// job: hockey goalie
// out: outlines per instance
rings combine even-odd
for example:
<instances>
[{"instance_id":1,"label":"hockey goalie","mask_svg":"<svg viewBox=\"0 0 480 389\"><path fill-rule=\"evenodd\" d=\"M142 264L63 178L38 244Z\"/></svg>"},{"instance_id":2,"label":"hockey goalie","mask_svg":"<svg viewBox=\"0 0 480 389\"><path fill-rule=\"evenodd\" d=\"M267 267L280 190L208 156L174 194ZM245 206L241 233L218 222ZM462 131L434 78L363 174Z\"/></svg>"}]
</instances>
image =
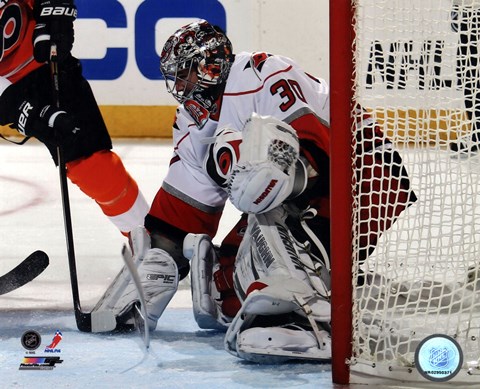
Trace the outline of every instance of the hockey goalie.
<instances>
[{"instance_id":1,"label":"hockey goalie","mask_svg":"<svg viewBox=\"0 0 480 389\"><path fill-rule=\"evenodd\" d=\"M276 362L288 359L328 360L331 356L330 325L330 301L329 138L328 86L325 82L306 73L291 58L265 53L233 53L230 41L222 31L201 19L181 28L167 40L161 55L161 68L169 91L179 103L173 127L174 153L166 176L152 203L144 225L130 234L135 261L146 297L147 323L152 331L177 289L179 281L191 272L194 317L201 329L225 329L225 349L233 355L252 361ZM371 178L360 190L365 194L360 201L370 201L376 217L369 218L368 235L360 244L364 258L374 249L377 239L415 199L400 157L369 116L365 115L361 120L368 125L365 133L359 136L368 138L358 149L357 163L363 174ZM138 296L126 270L122 270L97 305L96 309L110 309L115 313L119 327L131 324ZM227 199L242 213L242 217L218 247L212 244ZM381 186L398 188L390 198L367 196L370 190ZM381 165L376 159L385 160L385 152L391 163ZM378 218L385 219L386 223L377 223ZM380 180L378 168L384 170Z\"/></svg>"}]
</instances>

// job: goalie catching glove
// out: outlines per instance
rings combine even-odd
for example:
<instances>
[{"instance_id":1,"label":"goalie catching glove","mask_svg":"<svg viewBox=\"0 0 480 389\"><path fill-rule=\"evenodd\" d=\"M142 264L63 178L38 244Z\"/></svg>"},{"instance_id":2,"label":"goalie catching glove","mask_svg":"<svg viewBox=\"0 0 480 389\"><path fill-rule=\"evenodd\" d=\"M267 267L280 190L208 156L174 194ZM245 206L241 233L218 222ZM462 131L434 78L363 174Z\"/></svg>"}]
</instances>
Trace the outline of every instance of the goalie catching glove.
<instances>
[{"instance_id":1,"label":"goalie catching glove","mask_svg":"<svg viewBox=\"0 0 480 389\"><path fill-rule=\"evenodd\" d=\"M306 187L306 170L299 157L299 141L295 131L290 125L273 117L267 116L261 116L254 113L247 122L242 132L243 139L240 148L240 157L237 164L233 168L228 183L228 190L229 198L236 208L243 212L252 213L262 213L273 209L287 199L297 197Z\"/></svg>"}]
</instances>

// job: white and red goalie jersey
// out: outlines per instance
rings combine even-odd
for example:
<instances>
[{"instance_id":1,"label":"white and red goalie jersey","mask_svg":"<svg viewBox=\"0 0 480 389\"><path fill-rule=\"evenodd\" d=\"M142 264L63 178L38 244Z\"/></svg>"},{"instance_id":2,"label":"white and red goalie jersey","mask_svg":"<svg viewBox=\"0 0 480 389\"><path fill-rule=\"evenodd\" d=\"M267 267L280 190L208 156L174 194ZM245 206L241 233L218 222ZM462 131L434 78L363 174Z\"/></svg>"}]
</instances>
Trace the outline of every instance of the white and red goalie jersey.
<instances>
[{"instance_id":1,"label":"white and red goalie jersey","mask_svg":"<svg viewBox=\"0 0 480 389\"><path fill-rule=\"evenodd\" d=\"M306 158L313 169L310 173L312 178L322 175L326 186L317 198L318 203L323 215L328 216L328 202L329 92L326 82L310 76L289 58L263 53L245 53L236 54L217 113L211 117L202 128L198 128L183 104L179 106L173 128L174 155L171 161L168 173L153 203L147 222L147 228L152 229L159 219L185 232L206 233L212 237L215 235L223 208L228 197L225 190L227 173L238 156L238 143L234 140L228 144L232 154L220 153L215 156L218 160L214 163L207 163L210 140L220 128L229 128L241 131L253 112L263 116L272 116L289 124L297 131L301 146L301 154Z\"/></svg>"}]
</instances>

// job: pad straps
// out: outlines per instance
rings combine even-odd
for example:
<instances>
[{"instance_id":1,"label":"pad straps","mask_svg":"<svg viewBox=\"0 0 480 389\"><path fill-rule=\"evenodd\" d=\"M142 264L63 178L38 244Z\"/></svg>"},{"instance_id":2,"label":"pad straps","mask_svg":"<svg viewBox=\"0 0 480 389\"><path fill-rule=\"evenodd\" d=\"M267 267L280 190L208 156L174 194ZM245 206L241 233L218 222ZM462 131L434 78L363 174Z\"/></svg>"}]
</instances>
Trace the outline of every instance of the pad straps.
<instances>
[{"instance_id":1,"label":"pad straps","mask_svg":"<svg viewBox=\"0 0 480 389\"><path fill-rule=\"evenodd\" d=\"M298 294L294 294L295 301L302 309L305 313L308 320L312 328L316 338L319 349L322 350L326 348L326 343L321 333L317 323L312 316L312 312L313 312L311 308L305 300Z\"/></svg>"},{"instance_id":2,"label":"pad straps","mask_svg":"<svg viewBox=\"0 0 480 389\"><path fill-rule=\"evenodd\" d=\"M322 262L329 271L331 270L331 266L329 256L323 244L313 232L305 221L314 218L317 214L317 210L313 208L308 208L300 214L300 222L302 227L307 234L311 240L318 248L323 258L319 258L320 262Z\"/></svg>"}]
</instances>

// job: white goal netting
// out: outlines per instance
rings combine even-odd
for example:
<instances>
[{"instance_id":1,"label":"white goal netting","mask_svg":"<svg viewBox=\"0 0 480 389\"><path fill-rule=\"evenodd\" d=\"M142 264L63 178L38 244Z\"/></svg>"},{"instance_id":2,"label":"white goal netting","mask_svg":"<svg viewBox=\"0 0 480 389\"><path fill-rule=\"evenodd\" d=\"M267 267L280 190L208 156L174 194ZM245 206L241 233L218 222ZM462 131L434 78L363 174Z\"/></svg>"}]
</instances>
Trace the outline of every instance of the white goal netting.
<instances>
[{"instance_id":1,"label":"white goal netting","mask_svg":"<svg viewBox=\"0 0 480 389\"><path fill-rule=\"evenodd\" d=\"M354 222L354 260L353 355L350 365L352 373L412 381L426 381L416 370L414 357L417 346L426 337L433 334L444 334L456 339L463 352L462 369L451 381L480 383L480 0L356 0L354 27L356 38L354 47L355 77L354 99L378 122L383 132L374 134L374 147L365 144L364 127L356 126L354 149L372 157L353 160ZM365 166L373 160L377 167L372 174L365 174ZM363 114L356 110L357 123L368 124ZM400 157L393 157L389 141ZM407 172L408 181L399 184ZM370 252L365 260L363 248Z\"/></svg>"}]
</instances>

